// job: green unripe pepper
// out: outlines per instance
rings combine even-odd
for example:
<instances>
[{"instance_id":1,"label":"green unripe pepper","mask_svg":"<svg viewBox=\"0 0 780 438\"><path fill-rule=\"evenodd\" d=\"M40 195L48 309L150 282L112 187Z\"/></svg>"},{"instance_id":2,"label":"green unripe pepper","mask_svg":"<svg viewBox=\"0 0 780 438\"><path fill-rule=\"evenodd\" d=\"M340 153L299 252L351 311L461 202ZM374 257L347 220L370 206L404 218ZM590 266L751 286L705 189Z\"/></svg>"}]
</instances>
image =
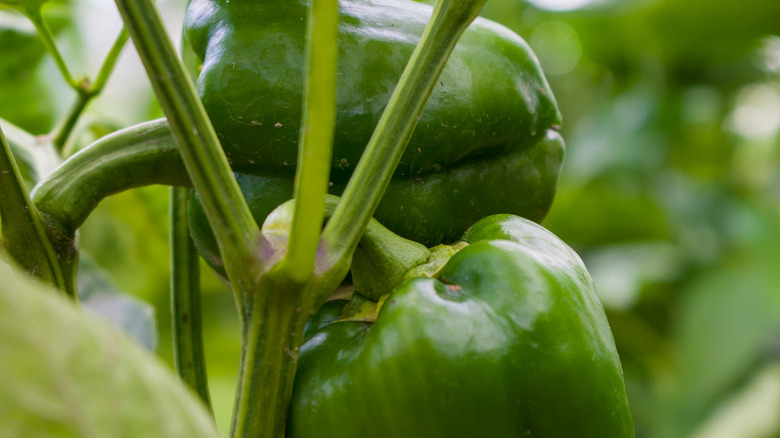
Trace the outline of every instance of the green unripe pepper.
<instances>
[{"instance_id":1,"label":"green unripe pepper","mask_svg":"<svg viewBox=\"0 0 780 438\"><path fill-rule=\"evenodd\" d=\"M398 235L430 245L456 240L473 221L493 213L514 213L538 221L544 217L553 199L564 145L556 131L560 118L556 103L533 53L522 39L504 27L479 18L464 32L425 108L375 217ZM185 19L185 39L192 51L187 52L199 93L234 171L255 177L238 177L242 183L269 190L271 194L252 193L253 189L244 187L245 194L257 199L256 218L261 224L265 214L291 196L301 118L305 21L308 2L297 0L284 2L192 0ZM331 176L331 194L341 194L430 16L432 7L409 0L380 2L365 0L342 0L336 131ZM201 251L217 257L207 225L195 217L193 234ZM195 202L190 214L203 216Z\"/></svg>"},{"instance_id":2,"label":"green unripe pepper","mask_svg":"<svg viewBox=\"0 0 780 438\"><path fill-rule=\"evenodd\" d=\"M561 241L540 226L516 216L500 215L479 220L463 237L464 243L445 259L413 269L385 300L374 322L342 320L332 323L338 302L322 308L327 315L315 317L302 346L286 436L293 438L353 438L369 436L376 438L463 437L628 438L634 433L620 365L610 330L592 282L579 257Z\"/></svg>"},{"instance_id":3,"label":"green unripe pepper","mask_svg":"<svg viewBox=\"0 0 780 438\"><path fill-rule=\"evenodd\" d=\"M299 0L280 2L237 0L229 1L193 0L188 8L185 25L188 41L201 64L197 78L197 88L231 164L236 171L255 174L282 173L291 174L295 171L301 114L303 74L303 53L308 2ZM522 39L504 27L484 19L477 19L462 36L428 102L397 172L397 176L414 176L446 168L469 156L501 153L526 146L544 137L550 127L559 124L559 114L553 97L534 55ZM342 0L340 4L341 13L337 123L332 178L342 180L351 174L431 14L430 6L407 0L380 2L364 0Z\"/></svg>"},{"instance_id":4,"label":"green unripe pepper","mask_svg":"<svg viewBox=\"0 0 780 438\"><path fill-rule=\"evenodd\" d=\"M472 162L465 162L444 171L413 180L393 179L373 217L395 233L412 240L431 246L456 239L469 225L481 217L502 212L519 212L534 220L541 220L546 213L555 191L558 171L563 155L563 142L557 133L550 131L550 136L525 149ZM283 176L270 176L264 177L245 174L235 174L255 220L259 223L277 206L292 197L292 180ZM220 253L199 198L194 194L190 201L188 216L192 235L199 252L213 268L222 265ZM330 189L330 193L341 194L347 182L334 182Z\"/></svg>"}]
</instances>

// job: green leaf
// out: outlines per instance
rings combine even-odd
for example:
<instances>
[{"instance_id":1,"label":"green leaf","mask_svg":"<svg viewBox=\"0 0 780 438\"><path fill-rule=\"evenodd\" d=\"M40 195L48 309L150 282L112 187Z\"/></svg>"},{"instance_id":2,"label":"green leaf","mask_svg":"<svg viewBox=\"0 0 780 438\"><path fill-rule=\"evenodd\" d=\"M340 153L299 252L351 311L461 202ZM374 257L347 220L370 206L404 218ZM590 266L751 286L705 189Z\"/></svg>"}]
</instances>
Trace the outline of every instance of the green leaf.
<instances>
[{"instance_id":1,"label":"green leaf","mask_svg":"<svg viewBox=\"0 0 780 438\"><path fill-rule=\"evenodd\" d=\"M79 258L79 270L78 274L79 294L80 301L83 306L101 317L123 332L135 341L151 351L155 350L157 346L157 328L153 306L132 296L118 290L110 281L107 274L86 254L82 252Z\"/></svg>"},{"instance_id":2,"label":"green leaf","mask_svg":"<svg viewBox=\"0 0 780 438\"><path fill-rule=\"evenodd\" d=\"M673 339L677 362L678 388L672 395L671 404L674 418L682 422L680 426L688 437L690 428L719 403L732 388L743 383L754 372L756 367L768 354L780 328L780 297L777 293L780 276L773 260L749 255L735 254L729 261L706 273L691 283L677 312L677 323ZM767 235L767 240L777 242Z\"/></svg>"},{"instance_id":3,"label":"green leaf","mask_svg":"<svg viewBox=\"0 0 780 438\"><path fill-rule=\"evenodd\" d=\"M780 362L768 365L754 374L751 380L721 404L691 438L755 438L780 437L780 381Z\"/></svg>"},{"instance_id":4,"label":"green leaf","mask_svg":"<svg viewBox=\"0 0 780 438\"><path fill-rule=\"evenodd\" d=\"M7 139L11 153L16 163L26 187L27 187L28 191L32 189L39 179L37 171L37 166L33 154L27 149L8 137ZM5 128L1 124L0 128Z\"/></svg>"},{"instance_id":5,"label":"green leaf","mask_svg":"<svg viewBox=\"0 0 780 438\"><path fill-rule=\"evenodd\" d=\"M0 5L9 7L23 11L39 11L41 8L48 0L0 0Z\"/></svg>"},{"instance_id":6,"label":"green leaf","mask_svg":"<svg viewBox=\"0 0 780 438\"><path fill-rule=\"evenodd\" d=\"M0 51L2 58L0 65L0 117L4 117L15 124L37 133L42 133L49 129L53 121L56 108L50 92L46 88L46 79L40 72L38 67L45 55L45 48L29 20L20 14L0 9Z\"/></svg>"},{"instance_id":7,"label":"green leaf","mask_svg":"<svg viewBox=\"0 0 780 438\"><path fill-rule=\"evenodd\" d=\"M78 311L72 304L51 290L15 274L7 265L0 264L0 356L0 422L5 436L102 437L218 437L215 425L202 404L174 375L154 358L107 325Z\"/></svg>"}]
</instances>

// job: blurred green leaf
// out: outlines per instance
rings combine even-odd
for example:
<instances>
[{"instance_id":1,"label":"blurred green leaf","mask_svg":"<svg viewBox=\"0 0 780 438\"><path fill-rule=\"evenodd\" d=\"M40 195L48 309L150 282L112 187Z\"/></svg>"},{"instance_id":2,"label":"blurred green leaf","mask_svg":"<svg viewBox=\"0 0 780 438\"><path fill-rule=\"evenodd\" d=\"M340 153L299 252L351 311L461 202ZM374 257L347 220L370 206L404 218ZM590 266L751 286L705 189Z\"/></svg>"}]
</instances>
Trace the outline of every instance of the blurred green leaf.
<instances>
[{"instance_id":1,"label":"blurred green leaf","mask_svg":"<svg viewBox=\"0 0 780 438\"><path fill-rule=\"evenodd\" d=\"M559 192L552 211L544 224L569 244L576 247L622 243L634 240L647 241L662 241L670 238L671 232L663 208L654 197L653 191L635 181L626 173L609 175L591 181L587 184L569 192Z\"/></svg>"},{"instance_id":2,"label":"blurred green leaf","mask_svg":"<svg viewBox=\"0 0 780 438\"><path fill-rule=\"evenodd\" d=\"M49 436L81 438L87 436L114 437L218 437L215 426L203 405L172 373L109 326L86 316L54 291L15 275L7 265L0 264L0 351L0 386L4 387L0 394L0 422L3 426L3 435L18 437Z\"/></svg>"},{"instance_id":3,"label":"blurred green leaf","mask_svg":"<svg viewBox=\"0 0 780 438\"><path fill-rule=\"evenodd\" d=\"M38 180L37 166L33 155L29 150L13 140L9 137L7 137L8 145L9 143L11 153L16 163L28 191L34 187ZM0 128L5 128L1 124Z\"/></svg>"},{"instance_id":4,"label":"blurred green leaf","mask_svg":"<svg viewBox=\"0 0 780 438\"><path fill-rule=\"evenodd\" d=\"M692 438L775 438L780 437L780 385L780 360L760 370L745 386L719 405L710 417L694 434Z\"/></svg>"},{"instance_id":5,"label":"blurred green leaf","mask_svg":"<svg viewBox=\"0 0 780 438\"><path fill-rule=\"evenodd\" d=\"M24 128L37 133L42 133L48 130L54 119L55 107L44 83L37 70L38 65L44 57L45 49L34 28L24 16L0 9L0 51L2 58L0 65L0 116Z\"/></svg>"},{"instance_id":6,"label":"blurred green leaf","mask_svg":"<svg viewBox=\"0 0 780 438\"><path fill-rule=\"evenodd\" d=\"M604 306L612 310L627 310L634 306L640 298L640 294L648 285L678 281L687 268L686 256L680 248L665 242L638 242L629 244L605 246L589 252L584 260L593 278Z\"/></svg>"},{"instance_id":7,"label":"blurred green leaf","mask_svg":"<svg viewBox=\"0 0 780 438\"><path fill-rule=\"evenodd\" d=\"M780 33L780 2L769 0L754 0L738 2L726 0L666 0L649 12L648 16L664 46L665 56L687 71L703 64L719 66L727 63L744 62L747 54L755 48L761 38L768 34ZM699 77L707 77L712 72L699 68Z\"/></svg>"},{"instance_id":8,"label":"blurred green leaf","mask_svg":"<svg viewBox=\"0 0 780 438\"><path fill-rule=\"evenodd\" d=\"M157 346L157 331L154 308L149 304L120 291L113 286L107 276L88 255L82 252L79 258L79 270L78 274L79 296L83 307L90 310L112 324L131 338L151 351L155 350Z\"/></svg>"},{"instance_id":9,"label":"blurred green leaf","mask_svg":"<svg viewBox=\"0 0 780 438\"><path fill-rule=\"evenodd\" d=\"M49 0L0 0L0 6L4 6L9 7L23 11L38 11Z\"/></svg>"},{"instance_id":10,"label":"blurred green leaf","mask_svg":"<svg viewBox=\"0 0 780 438\"><path fill-rule=\"evenodd\" d=\"M678 315L675 343L679 384L679 390L675 394L675 404L691 415L684 420L691 423L682 427L690 428L708 412L724 393L745 378L766 353L780 331L780 272L771 264L756 258L750 253L746 255L738 254L731 258L729 263L704 273L690 285L684 296Z\"/></svg>"},{"instance_id":11,"label":"blurred green leaf","mask_svg":"<svg viewBox=\"0 0 780 438\"><path fill-rule=\"evenodd\" d=\"M112 273L111 281L123 291L144 300L153 302L158 299L168 307L168 296L169 255L168 246L168 190L158 185L129 191L104 199L80 229L80 246L92 256L96 264ZM165 314L158 313L162 324L168 313L167 308Z\"/></svg>"}]
</instances>

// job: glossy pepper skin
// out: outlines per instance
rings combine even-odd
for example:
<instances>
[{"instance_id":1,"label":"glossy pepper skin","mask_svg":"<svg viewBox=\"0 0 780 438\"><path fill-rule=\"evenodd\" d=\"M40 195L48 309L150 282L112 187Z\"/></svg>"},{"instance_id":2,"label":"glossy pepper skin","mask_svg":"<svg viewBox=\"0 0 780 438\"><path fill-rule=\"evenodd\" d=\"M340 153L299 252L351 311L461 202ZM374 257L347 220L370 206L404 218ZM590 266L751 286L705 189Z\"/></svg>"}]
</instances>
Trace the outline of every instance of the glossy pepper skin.
<instances>
[{"instance_id":1,"label":"glossy pepper skin","mask_svg":"<svg viewBox=\"0 0 780 438\"><path fill-rule=\"evenodd\" d=\"M552 201L563 154L563 142L556 131L560 118L556 103L534 55L522 39L504 27L484 19L477 19L461 38L427 104L375 218L397 234L430 245L454 241L475 220L493 213L513 213L538 221L544 217ZM280 198L260 200L256 215L258 220L291 195L301 117L306 1L192 0L185 19L185 39L190 48L191 69L197 77L197 89L235 172L251 176L238 178L248 185L267 187ZM331 175L333 194L341 194L431 14L431 7L411 0L341 0L341 11L337 124ZM200 249L208 246L199 242L210 239L207 226L194 234Z\"/></svg>"},{"instance_id":2,"label":"glossy pepper skin","mask_svg":"<svg viewBox=\"0 0 780 438\"><path fill-rule=\"evenodd\" d=\"M405 238L431 246L444 242L452 242L478 218L502 212L522 212L532 219L542 220L555 191L558 171L563 155L563 144L559 135L552 130L549 137L521 151L458 165L444 171L413 180L396 179L392 180L374 216L386 227ZM272 210L293 196L292 180L283 176L257 176L245 174L235 174L242 192L257 223L261 223ZM211 266L219 268L222 264L220 252L199 199L194 193L190 200L188 218L192 235L199 252ZM341 194L346 182L334 182L330 189L331 193Z\"/></svg>"},{"instance_id":3,"label":"glossy pepper skin","mask_svg":"<svg viewBox=\"0 0 780 438\"><path fill-rule=\"evenodd\" d=\"M309 327L301 352L286 436L292 438L353 438L369 436L377 438L464 437L626 438L634 435L621 369L610 330L592 282L579 257L559 239L536 224L516 216L500 215L479 220L463 237L466 245L429 277L413 274L390 293L374 322L334 321L334 304L328 305Z\"/></svg>"},{"instance_id":4,"label":"glossy pepper skin","mask_svg":"<svg viewBox=\"0 0 780 438\"><path fill-rule=\"evenodd\" d=\"M194 53L201 62L197 79L198 90L234 170L254 174L293 173L295 169L301 112L303 75L303 52L308 2L299 0L279 1L257 0L193 0L186 11L185 32ZM559 124L559 113L550 89L533 54L522 39L504 27L484 19L477 19L463 35L429 100L397 172L398 176L412 176L448 167L467 156L499 153L529 145L544 137L551 126ZM351 174L431 14L430 6L407 0L341 0L341 12L337 124L332 177L340 181Z\"/></svg>"}]
</instances>

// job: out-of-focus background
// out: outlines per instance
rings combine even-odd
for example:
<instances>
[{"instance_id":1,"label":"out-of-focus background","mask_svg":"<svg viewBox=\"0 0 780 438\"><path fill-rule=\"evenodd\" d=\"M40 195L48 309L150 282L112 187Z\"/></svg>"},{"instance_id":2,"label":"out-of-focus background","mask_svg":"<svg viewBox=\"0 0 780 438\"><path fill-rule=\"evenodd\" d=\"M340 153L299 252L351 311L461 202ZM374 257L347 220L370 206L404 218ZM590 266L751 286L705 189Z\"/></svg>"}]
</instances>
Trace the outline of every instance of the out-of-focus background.
<instances>
[{"instance_id":1,"label":"out-of-focus background","mask_svg":"<svg viewBox=\"0 0 780 438\"><path fill-rule=\"evenodd\" d=\"M638 438L780 438L780 0L541 0L489 0L482 15L500 22L522 35L536 51L563 112L567 155L557 197L544 224L578 251L585 260L599 288L622 360ZM149 303L156 312L158 354L171 364L168 276L167 188L153 187L117 195L103 203L81 229L81 248L107 274L99 285L121 291ZM30 24L21 16L0 9L0 116L34 133L46 133L74 100ZM94 77L120 25L113 3L100 0L57 1L45 6L45 15L73 71ZM205 338L211 391L220 428L227 428L238 361L238 331L231 293L204 267L203 272ZM82 144L106 132L161 115L132 46L127 47L104 94L89 107L79 139ZM172 34L177 41L186 0L159 0Z\"/></svg>"}]
</instances>

